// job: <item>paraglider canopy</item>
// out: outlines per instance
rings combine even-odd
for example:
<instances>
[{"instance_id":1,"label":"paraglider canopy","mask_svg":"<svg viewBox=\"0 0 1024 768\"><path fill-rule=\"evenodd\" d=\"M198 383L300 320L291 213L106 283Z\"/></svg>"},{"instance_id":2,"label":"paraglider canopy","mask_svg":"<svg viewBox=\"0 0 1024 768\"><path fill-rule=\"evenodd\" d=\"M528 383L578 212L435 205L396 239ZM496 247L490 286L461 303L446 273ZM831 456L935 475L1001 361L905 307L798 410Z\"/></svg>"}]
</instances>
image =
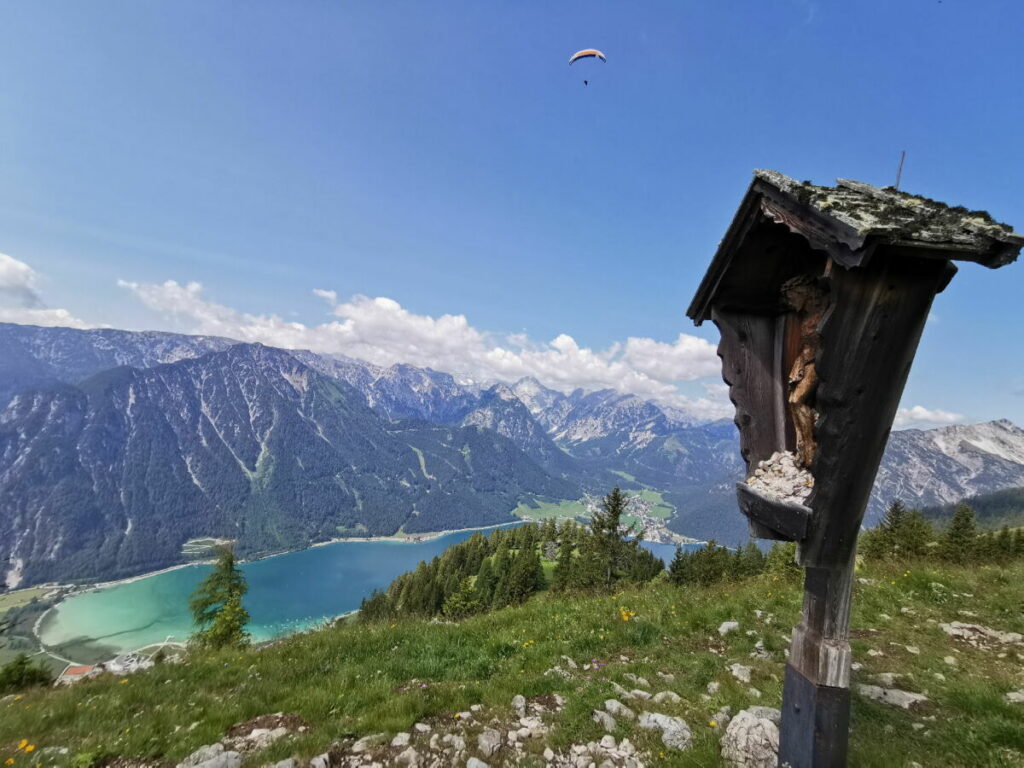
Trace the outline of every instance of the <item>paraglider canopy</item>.
<instances>
[{"instance_id":1,"label":"paraglider canopy","mask_svg":"<svg viewBox=\"0 0 1024 768\"><path fill-rule=\"evenodd\" d=\"M570 58L568 63L571 65L578 60L585 58L598 58L603 61L607 61L606 56L600 51L596 49L584 49L573 54Z\"/></svg>"}]
</instances>

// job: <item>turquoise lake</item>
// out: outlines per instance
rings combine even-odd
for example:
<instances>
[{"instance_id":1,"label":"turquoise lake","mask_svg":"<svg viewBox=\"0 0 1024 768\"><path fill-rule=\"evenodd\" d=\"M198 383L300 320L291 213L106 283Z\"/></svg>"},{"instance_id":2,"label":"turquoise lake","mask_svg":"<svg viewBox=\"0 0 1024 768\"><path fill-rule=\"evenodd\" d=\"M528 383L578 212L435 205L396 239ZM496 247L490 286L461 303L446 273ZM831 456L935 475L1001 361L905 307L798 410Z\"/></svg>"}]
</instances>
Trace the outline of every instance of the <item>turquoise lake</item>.
<instances>
[{"instance_id":1,"label":"turquoise lake","mask_svg":"<svg viewBox=\"0 0 1024 768\"><path fill-rule=\"evenodd\" d=\"M252 618L249 628L254 640L263 641L312 627L330 618L357 609L362 599L377 589L386 587L395 577L440 554L450 546L471 537L473 531L461 531L423 542L347 541L284 554L241 565L250 588L244 602ZM195 565L76 595L60 603L44 617L39 636L47 646L74 661L90 664L118 653L167 640L185 643L192 629L187 598L210 570L209 565ZM674 554L675 546L645 542L644 546L668 562Z\"/></svg>"}]
</instances>

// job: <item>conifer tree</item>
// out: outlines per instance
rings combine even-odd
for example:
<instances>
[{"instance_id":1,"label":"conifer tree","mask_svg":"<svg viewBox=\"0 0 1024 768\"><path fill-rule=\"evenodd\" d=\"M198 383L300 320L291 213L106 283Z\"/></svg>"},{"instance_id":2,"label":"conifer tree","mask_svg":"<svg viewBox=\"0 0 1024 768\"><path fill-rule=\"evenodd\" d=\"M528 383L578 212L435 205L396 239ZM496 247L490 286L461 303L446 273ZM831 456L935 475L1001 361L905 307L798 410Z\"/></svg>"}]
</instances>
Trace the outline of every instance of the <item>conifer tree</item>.
<instances>
[{"instance_id":1,"label":"conifer tree","mask_svg":"<svg viewBox=\"0 0 1024 768\"><path fill-rule=\"evenodd\" d=\"M490 605L493 600L497 579L492 567L490 558L484 559L477 574L475 588L478 598L482 605Z\"/></svg>"},{"instance_id":2,"label":"conifer tree","mask_svg":"<svg viewBox=\"0 0 1024 768\"><path fill-rule=\"evenodd\" d=\"M242 599L248 588L243 574L237 564L232 547L226 546L221 548L220 555L212 573L200 584L190 598L190 608L197 631L191 639L198 645L209 648L242 647L249 643L249 635L245 628L250 616L242 604Z\"/></svg>"},{"instance_id":3,"label":"conifer tree","mask_svg":"<svg viewBox=\"0 0 1024 768\"><path fill-rule=\"evenodd\" d=\"M443 614L452 620L460 620L480 611L483 606L470 578L464 578L460 584L458 589L452 593L445 599L442 610Z\"/></svg>"},{"instance_id":4,"label":"conifer tree","mask_svg":"<svg viewBox=\"0 0 1024 768\"><path fill-rule=\"evenodd\" d=\"M960 504L956 508L951 522L941 540L939 552L942 559L950 562L963 564L971 561L975 558L977 549L977 528L974 514L970 507L965 504Z\"/></svg>"},{"instance_id":5,"label":"conifer tree","mask_svg":"<svg viewBox=\"0 0 1024 768\"><path fill-rule=\"evenodd\" d=\"M625 537L634 533L629 528L622 526L621 519L626 509L627 499L617 485L603 500L598 510L593 513L590 525L595 554L598 558L601 571L601 585L609 589L621 574L630 552L638 547L641 536L635 533L632 541L627 541Z\"/></svg>"},{"instance_id":6,"label":"conifer tree","mask_svg":"<svg viewBox=\"0 0 1024 768\"><path fill-rule=\"evenodd\" d=\"M553 575L552 590L556 592L566 591L573 584L573 569L575 558L575 537L570 535L563 527L562 537L559 547L557 560Z\"/></svg>"}]
</instances>

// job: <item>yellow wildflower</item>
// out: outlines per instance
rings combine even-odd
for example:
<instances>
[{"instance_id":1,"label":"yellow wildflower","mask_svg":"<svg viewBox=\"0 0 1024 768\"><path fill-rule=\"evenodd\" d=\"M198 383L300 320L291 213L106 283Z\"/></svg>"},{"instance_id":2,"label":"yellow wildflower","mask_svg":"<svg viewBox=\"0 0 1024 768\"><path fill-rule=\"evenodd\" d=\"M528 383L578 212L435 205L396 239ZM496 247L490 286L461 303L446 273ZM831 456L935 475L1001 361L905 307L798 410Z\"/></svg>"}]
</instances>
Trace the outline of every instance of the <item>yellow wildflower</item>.
<instances>
[{"instance_id":1,"label":"yellow wildflower","mask_svg":"<svg viewBox=\"0 0 1024 768\"><path fill-rule=\"evenodd\" d=\"M31 744L30 744L23 749L26 754L30 753L35 750L35 746Z\"/></svg>"},{"instance_id":2,"label":"yellow wildflower","mask_svg":"<svg viewBox=\"0 0 1024 768\"><path fill-rule=\"evenodd\" d=\"M9 758L5 761L4 765L9 766L14 764L14 758L12 757L13 758Z\"/></svg>"},{"instance_id":3,"label":"yellow wildflower","mask_svg":"<svg viewBox=\"0 0 1024 768\"><path fill-rule=\"evenodd\" d=\"M709 726L713 728L716 727L717 727L717 722L714 720L710 720L709 722Z\"/></svg>"},{"instance_id":4,"label":"yellow wildflower","mask_svg":"<svg viewBox=\"0 0 1024 768\"><path fill-rule=\"evenodd\" d=\"M20 750L25 748L28 744L29 743L27 739L22 739L16 748Z\"/></svg>"}]
</instances>

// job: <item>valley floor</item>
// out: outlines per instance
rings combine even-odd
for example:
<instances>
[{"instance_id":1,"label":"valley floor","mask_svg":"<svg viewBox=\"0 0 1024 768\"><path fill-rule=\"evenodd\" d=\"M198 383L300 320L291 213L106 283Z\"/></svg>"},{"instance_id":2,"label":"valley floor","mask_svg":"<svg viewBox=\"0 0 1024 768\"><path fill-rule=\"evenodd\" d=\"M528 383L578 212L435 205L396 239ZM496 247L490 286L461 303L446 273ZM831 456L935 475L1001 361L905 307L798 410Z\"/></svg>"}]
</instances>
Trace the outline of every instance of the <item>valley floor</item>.
<instances>
[{"instance_id":1,"label":"valley floor","mask_svg":"<svg viewBox=\"0 0 1024 768\"><path fill-rule=\"evenodd\" d=\"M422 755L431 754L430 737L451 734L437 749L465 741L460 766L471 756L483 757L479 733L497 725L501 740L486 764L547 764L543 751L567 755L573 746L600 741L607 731L591 717L613 698L639 713L644 710L684 719L692 732L692 746L684 751L667 747L658 731L645 730L627 716L617 716L610 737L630 740L647 766L719 766L724 708L779 707L785 650L800 607L800 586L783 575L768 575L740 584L686 590L663 582L609 596L538 596L522 606L452 624L411 620L368 625L348 620L331 629L294 636L266 648L193 657L186 664L166 664L126 678L100 678L63 689L36 690L0 700L0 760L14 759L12 765L35 765L42 753L47 765L100 764L101 757L124 756L148 761L148 765L173 765L198 748L238 734L231 726L276 712L295 716L283 739L245 754L245 765L266 765L292 756L302 762L335 746L335 755L345 755L358 737L380 733L388 735L375 754L392 761L407 741ZM868 684L922 694L927 698L907 711L854 693L850 765L884 768L895 766L1008 766L1024 764L1024 706L1006 697L1024 686L1024 644L1011 634L970 641L951 636L941 625L959 621L1005 632L1024 632L1024 566L955 568L922 564L874 566L859 571L853 606L854 689ZM517 751L503 733L516 716L510 703L521 694L543 724ZM750 668L750 682L741 682L729 668L736 664ZM720 636L720 624L736 620L739 628ZM402 734L399 747L388 746L394 734ZM648 701L645 693L675 693ZM19 744L35 747L30 757Z\"/></svg>"}]
</instances>

